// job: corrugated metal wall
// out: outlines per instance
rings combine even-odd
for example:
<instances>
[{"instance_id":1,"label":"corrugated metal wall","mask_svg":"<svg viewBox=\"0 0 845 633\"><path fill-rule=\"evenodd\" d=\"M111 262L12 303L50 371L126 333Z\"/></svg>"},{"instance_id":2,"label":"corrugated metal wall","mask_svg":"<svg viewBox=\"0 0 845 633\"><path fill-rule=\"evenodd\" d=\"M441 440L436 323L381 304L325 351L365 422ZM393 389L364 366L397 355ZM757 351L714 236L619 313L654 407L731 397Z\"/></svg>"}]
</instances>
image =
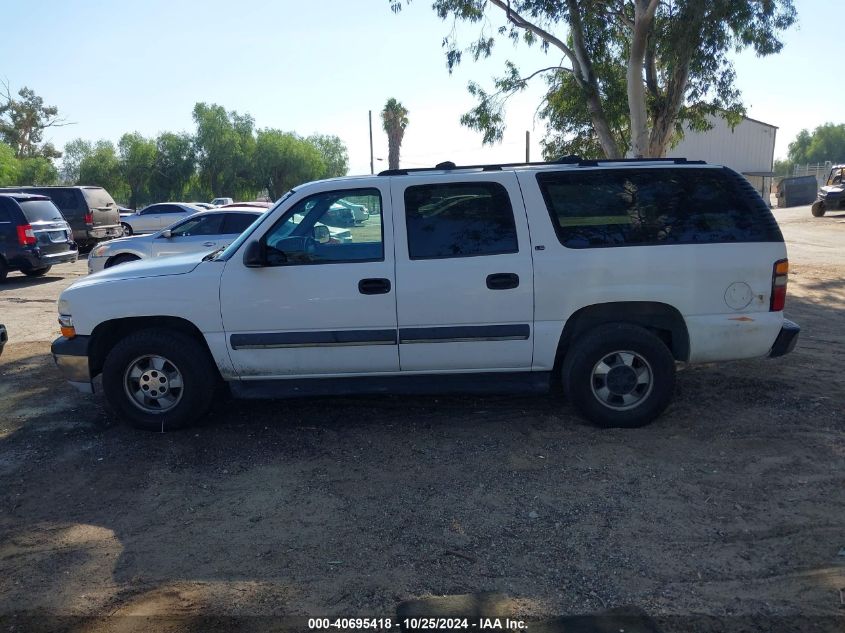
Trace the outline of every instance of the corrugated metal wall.
<instances>
[{"instance_id":1,"label":"corrugated metal wall","mask_svg":"<svg viewBox=\"0 0 845 633\"><path fill-rule=\"evenodd\" d=\"M703 133L687 131L683 140L676 146L668 151L666 155L703 160L712 163L728 166L738 172L768 172L772 170L776 128L750 119L745 119L732 130L724 119L712 117L713 129Z\"/></svg>"}]
</instances>

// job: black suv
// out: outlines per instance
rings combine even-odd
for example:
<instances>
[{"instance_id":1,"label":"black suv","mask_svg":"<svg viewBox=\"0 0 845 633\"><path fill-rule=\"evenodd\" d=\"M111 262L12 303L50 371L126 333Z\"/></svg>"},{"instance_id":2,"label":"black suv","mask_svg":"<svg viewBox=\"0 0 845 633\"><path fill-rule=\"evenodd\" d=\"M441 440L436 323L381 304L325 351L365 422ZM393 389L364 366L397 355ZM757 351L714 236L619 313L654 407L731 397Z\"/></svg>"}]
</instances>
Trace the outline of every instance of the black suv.
<instances>
[{"instance_id":1,"label":"black suv","mask_svg":"<svg viewBox=\"0 0 845 633\"><path fill-rule=\"evenodd\" d=\"M49 197L53 201L72 228L74 241L82 248L91 247L99 241L121 237L123 234L117 205L109 193L101 187L89 186L46 187L27 186L15 188L9 187L0 189L0 192L11 191L43 195Z\"/></svg>"},{"instance_id":2,"label":"black suv","mask_svg":"<svg viewBox=\"0 0 845 633\"><path fill-rule=\"evenodd\" d=\"M71 229L54 203L46 196L23 193L0 193L0 281L4 281L10 270L19 270L28 276L43 276L55 264L77 261L78 249L73 239Z\"/></svg>"}]
</instances>

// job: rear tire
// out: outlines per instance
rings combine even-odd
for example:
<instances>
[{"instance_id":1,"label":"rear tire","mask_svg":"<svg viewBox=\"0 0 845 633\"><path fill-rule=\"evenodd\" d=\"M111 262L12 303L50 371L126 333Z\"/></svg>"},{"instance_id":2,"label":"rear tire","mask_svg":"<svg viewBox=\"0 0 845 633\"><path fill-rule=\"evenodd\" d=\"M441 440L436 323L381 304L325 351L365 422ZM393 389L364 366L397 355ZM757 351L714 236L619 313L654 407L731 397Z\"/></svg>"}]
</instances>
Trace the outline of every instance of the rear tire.
<instances>
[{"instance_id":1,"label":"rear tire","mask_svg":"<svg viewBox=\"0 0 845 633\"><path fill-rule=\"evenodd\" d=\"M674 358L662 340L645 328L625 323L613 323L598 326L588 332L569 349L562 366L562 378L564 393L580 414L598 426L605 427L636 428L646 425L662 413L671 400L675 378Z\"/></svg>"},{"instance_id":2,"label":"rear tire","mask_svg":"<svg viewBox=\"0 0 845 633\"><path fill-rule=\"evenodd\" d=\"M8 267L5 262L1 257L0 259L0 283L3 283L5 281L9 271Z\"/></svg>"},{"instance_id":3,"label":"rear tire","mask_svg":"<svg viewBox=\"0 0 845 633\"><path fill-rule=\"evenodd\" d=\"M21 270L25 275L29 277L39 277L43 276L50 271L51 267L52 266L48 266L43 268L35 269Z\"/></svg>"},{"instance_id":4,"label":"rear tire","mask_svg":"<svg viewBox=\"0 0 845 633\"><path fill-rule=\"evenodd\" d=\"M147 430L161 431L177 429L193 423L204 415L212 401L217 375L211 358L200 342L181 332L165 329L150 329L136 332L120 340L107 355L103 368L103 388L110 406L134 427Z\"/></svg>"},{"instance_id":5,"label":"rear tire","mask_svg":"<svg viewBox=\"0 0 845 633\"><path fill-rule=\"evenodd\" d=\"M814 217L821 217L825 215L826 210L824 204L820 201L818 201L813 204L811 208L811 212Z\"/></svg>"},{"instance_id":6,"label":"rear tire","mask_svg":"<svg viewBox=\"0 0 845 633\"><path fill-rule=\"evenodd\" d=\"M121 264L133 261L139 260L140 258L134 255L126 254L121 254L123 255L118 255L111 258L106 261L104 268L109 268Z\"/></svg>"}]
</instances>

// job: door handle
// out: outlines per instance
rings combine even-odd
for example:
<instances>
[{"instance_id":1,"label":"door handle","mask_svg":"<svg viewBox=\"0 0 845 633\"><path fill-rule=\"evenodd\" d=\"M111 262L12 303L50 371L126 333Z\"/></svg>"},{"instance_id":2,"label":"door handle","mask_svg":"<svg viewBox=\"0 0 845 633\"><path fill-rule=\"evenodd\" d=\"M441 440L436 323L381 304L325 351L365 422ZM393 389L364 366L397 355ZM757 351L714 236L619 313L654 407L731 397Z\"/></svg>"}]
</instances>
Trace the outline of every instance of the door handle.
<instances>
[{"instance_id":1,"label":"door handle","mask_svg":"<svg viewBox=\"0 0 845 633\"><path fill-rule=\"evenodd\" d=\"M519 276L514 273L497 273L488 275L486 279L487 288L493 290L498 290L513 289L519 287Z\"/></svg>"},{"instance_id":2,"label":"door handle","mask_svg":"<svg viewBox=\"0 0 845 633\"><path fill-rule=\"evenodd\" d=\"M379 278L369 278L367 279L363 279L358 282L358 289L361 294L370 295L390 293L391 287L391 283L389 279Z\"/></svg>"},{"instance_id":3,"label":"door handle","mask_svg":"<svg viewBox=\"0 0 845 633\"><path fill-rule=\"evenodd\" d=\"M208 247L214 246L216 243L217 242L209 241L203 243L203 246Z\"/></svg>"}]
</instances>

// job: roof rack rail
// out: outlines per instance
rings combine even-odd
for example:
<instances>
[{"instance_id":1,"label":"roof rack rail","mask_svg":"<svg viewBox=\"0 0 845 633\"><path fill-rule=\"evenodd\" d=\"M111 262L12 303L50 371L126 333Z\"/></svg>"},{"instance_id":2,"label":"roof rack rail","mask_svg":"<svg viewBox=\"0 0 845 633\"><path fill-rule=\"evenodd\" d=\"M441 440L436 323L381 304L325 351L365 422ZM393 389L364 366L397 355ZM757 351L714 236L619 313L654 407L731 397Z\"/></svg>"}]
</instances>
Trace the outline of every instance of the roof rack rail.
<instances>
[{"instance_id":1,"label":"roof rack rail","mask_svg":"<svg viewBox=\"0 0 845 633\"><path fill-rule=\"evenodd\" d=\"M592 167L607 163L624 163L628 164L635 163L662 162L677 164L707 164L702 160L689 160L685 158L629 158L607 159L583 159L576 155L567 155L553 161L531 162L522 162L495 164L457 165L451 161L444 161L432 167L390 169L379 172L377 176L392 176L407 175L414 173L437 171L466 170L499 171L505 168L535 166L548 166L557 164L576 165L582 167Z\"/></svg>"}]
</instances>

